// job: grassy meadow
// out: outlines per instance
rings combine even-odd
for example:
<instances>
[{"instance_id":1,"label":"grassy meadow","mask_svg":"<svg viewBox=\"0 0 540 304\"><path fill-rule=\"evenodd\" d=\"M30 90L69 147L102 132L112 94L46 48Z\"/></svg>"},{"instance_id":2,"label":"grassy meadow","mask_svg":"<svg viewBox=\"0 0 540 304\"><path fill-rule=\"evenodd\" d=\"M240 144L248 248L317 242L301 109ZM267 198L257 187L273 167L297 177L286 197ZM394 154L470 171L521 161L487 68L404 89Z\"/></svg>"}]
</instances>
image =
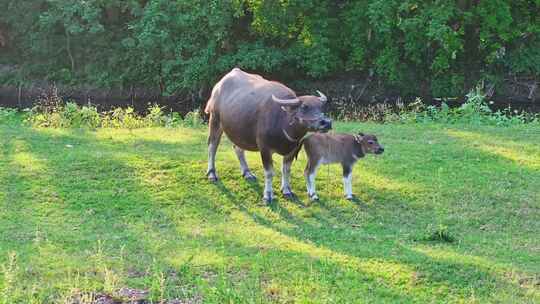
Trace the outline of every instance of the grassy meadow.
<instances>
[{"instance_id":1,"label":"grassy meadow","mask_svg":"<svg viewBox=\"0 0 540 304\"><path fill-rule=\"evenodd\" d=\"M317 179L319 202L308 202L303 178L304 154L293 164L292 185L299 199L288 202L279 196L280 157L274 156L276 172L274 183L277 201L270 206L262 205L263 171L258 153L247 153L248 162L259 179L254 183L243 181L231 144L224 138L217 154L217 169L221 181L214 185L206 181L206 128L186 128L101 129L93 130L32 128L19 124L0 124L0 303L116 303L135 299L137 292L148 291L144 301L151 303L540 303L540 127L529 125L502 128L481 126L418 124L338 123L334 131L375 133L386 150L381 157L367 156L354 167L353 190L359 200L352 202L344 200L340 166L321 167Z\"/></svg>"}]
</instances>

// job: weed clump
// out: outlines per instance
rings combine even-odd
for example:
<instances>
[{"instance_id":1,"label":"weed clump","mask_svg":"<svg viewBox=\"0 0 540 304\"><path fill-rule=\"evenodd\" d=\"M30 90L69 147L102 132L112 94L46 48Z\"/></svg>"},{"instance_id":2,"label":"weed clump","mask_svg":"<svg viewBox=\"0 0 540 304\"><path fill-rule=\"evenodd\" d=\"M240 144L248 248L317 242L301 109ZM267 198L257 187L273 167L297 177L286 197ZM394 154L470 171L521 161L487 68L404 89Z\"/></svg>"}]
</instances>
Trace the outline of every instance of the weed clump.
<instances>
[{"instance_id":1,"label":"weed clump","mask_svg":"<svg viewBox=\"0 0 540 304\"><path fill-rule=\"evenodd\" d=\"M487 99L487 94L484 93L484 84L480 83L466 95L466 101L458 107L451 107L443 101L440 106L430 105L425 104L421 98L416 98L415 101L406 105L399 98L394 105L385 102L366 106L362 106L343 99L336 102L337 114L337 119L348 121L354 120L396 123L424 123L429 122L453 124L457 123L477 125L487 125L506 126L530 123L540 124L540 116L537 114L514 110L509 107L505 109L495 111L490 108Z\"/></svg>"},{"instance_id":2,"label":"weed clump","mask_svg":"<svg viewBox=\"0 0 540 304\"><path fill-rule=\"evenodd\" d=\"M438 226L434 228L432 227L428 227L428 230L425 235L415 239L415 241L437 242L442 243L453 243L457 240L456 239L450 232L447 226L443 225L438 225Z\"/></svg>"}]
</instances>

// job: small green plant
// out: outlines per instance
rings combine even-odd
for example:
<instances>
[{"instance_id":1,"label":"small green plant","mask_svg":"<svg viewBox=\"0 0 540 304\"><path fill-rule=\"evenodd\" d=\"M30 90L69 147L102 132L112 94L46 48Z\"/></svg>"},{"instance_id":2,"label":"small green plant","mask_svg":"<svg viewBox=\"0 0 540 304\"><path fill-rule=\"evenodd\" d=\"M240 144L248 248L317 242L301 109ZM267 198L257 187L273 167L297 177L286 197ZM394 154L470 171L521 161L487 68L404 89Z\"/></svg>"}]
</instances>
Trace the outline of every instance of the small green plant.
<instances>
[{"instance_id":1,"label":"small green plant","mask_svg":"<svg viewBox=\"0 0 540 304\"><path fill-rule=\"evenodd\" d=\"M422 241L437 242L448 243L452 243L456 241L455 237L451 235L447 226L440 224L434 228L430 226L429 228L428 226L428 232L423 236L415 240Z\"/></svg>"},{"instance_id":2,"label":"small green plant","mask_svg":"<svg viewBox=\"0 0 540 304\"><path fill-rule=\"evenodd\" d=\"M489 119L492 114L492 112L486 102L486 96L483 91L484 87L483 83L480 83L466 95L467 99L460 107L456 109L455 115L458 116L459 120L475 124L485 122Z\"/></svg>"},{"instance_id":3,"label":"small green plant","mask_svg":"<svg viewBox=\"0 0 540 304\"><path fill-rule=\"evenodd\" d=\"M76 104L72 102L67 102L65 106L61 106L59 114L60 114L60 127L69 128L96 128L100 126L101 121L100 116L95 107L91 105L86 105L81 107Z\"/></svg>"},{"instance_id":4,"label":"small green plant","mask_svg":"<svg viewBox=\"0 0 540 304\"><path fill-rule=\"evenodd\" d=\"M150 289L150 293L152 298L156 299L159 303L163 303L165 299L165 296L167 280L166 277L162 271L157 271L152 274Z\"/></svg>"},{"instance_id":5,"label":"small green plant","mask_svg":"<svg viewBox=\"0 0 540 304\"><path fill-rule=\"evenodd\" d=\"M183 125L183 121L182 118L178 112L171 112L170 114L165 117L165 127L170 128L174 128L179 127Z\"/></svg>"},{"instance_id":6,"label":"small green plant","mask_svg":"<svg viewBox=\"0 0 540 304\"><path fill-rule=\"evenodd\" d=\"M79 112L80 118L81 126L83 126L91 128L95 128L99 127L101 123L101 119L100 115L97 110L97 108L89 104L88 105L82 106L82 107Z\"/></svg>"},{"instance_id":7,"label":"small green plant","mask_svg":"<svg viewBox=\"0 0 540 304\"><path fill-rule=\"evenodd\" d=\"M0 290L2 303L9 303L12 296L13 290L16 285L16 274L18 269L17 264L17 255L15 252L11 252L8 257L6 264L0 266L0 271L3 275L3 288Z\"/></svg>"},{"instance_id":8,"label":"small green plant","mask_svg":"<svg viewBox=\"0 0 540 304\"><path fill-rule=\"evenodd\" d=\"M198 110L196 110L186 114L183 121L183 125L187 127L198 128L200 128L204 123Z\"/></svg>"},{"instance_id":9,"label":"small green plant","mask_svg":"<svg viewBox=\"0 0 540 304\"><path fill-rule=\"evenodd\" d=\"M19 114L17 110L16 109L0 107L0 123L9 125L17 123L19 120Z\"/></svg>"},{"instance_id":10,"label":"small green plant","mask_svg":"<svg viewBox=\"0 0 540 304\"><path fill-rule=\"evenodd\" d=\"M157 127L164 126L166 123L167 118L163 112L163 109L158 104L154 104L149 107L148 110L149 111L145 118L145 120L146 126L151 127Z\"/></svg>"}]
</instances>

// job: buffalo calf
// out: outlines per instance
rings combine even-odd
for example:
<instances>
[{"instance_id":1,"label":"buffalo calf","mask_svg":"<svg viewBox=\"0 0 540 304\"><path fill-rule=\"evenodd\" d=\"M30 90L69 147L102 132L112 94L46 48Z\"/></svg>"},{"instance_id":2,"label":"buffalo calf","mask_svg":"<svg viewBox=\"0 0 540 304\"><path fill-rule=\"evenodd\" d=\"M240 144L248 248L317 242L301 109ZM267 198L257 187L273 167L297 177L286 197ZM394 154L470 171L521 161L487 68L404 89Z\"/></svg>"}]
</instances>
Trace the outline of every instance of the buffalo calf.
<instances>
[{"instance_id":1,"label":"buffalo calf","mask_svg":"<svg viewBox=\"0 0 540 304\"><path fill-rule=\"evenodd\" d=\"M376 154L382 154L385 150L378 142L376 136L367 134L359 133L355 135L347 134L328 134L314 133L303 140L303 144L308 160L304 173L307 185L307 191L311 200L319 200L315 188L315 179L317 168L322 164L341 163L343 170L343 179L345 196L348 200L353 199L352 188L352 168L357 160L369 153Z\"/></svg>"}]
</instances>

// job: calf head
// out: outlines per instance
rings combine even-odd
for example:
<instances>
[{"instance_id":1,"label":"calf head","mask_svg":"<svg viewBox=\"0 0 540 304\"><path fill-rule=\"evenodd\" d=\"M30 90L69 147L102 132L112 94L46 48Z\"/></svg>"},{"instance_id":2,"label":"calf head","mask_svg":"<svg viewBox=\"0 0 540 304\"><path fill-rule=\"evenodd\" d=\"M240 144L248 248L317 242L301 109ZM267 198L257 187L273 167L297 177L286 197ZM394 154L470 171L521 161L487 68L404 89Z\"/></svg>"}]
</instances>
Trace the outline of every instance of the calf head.
<instances>
[{"instance_id":1,"label":"calf head","mask_svg":"<svg viewBox=\"0 0 540 304\"><path fill-rule=\"evenodd\" d=\"M365 134L361 132L354 136L356 142L360 147L363 153L366 154L370 153L373 154L382 154L384 151L384 147L378 143L377 137L375 135Z\"/></svg>"},{"instance_id":2,"label":"calf head","mask_svg":"<svg viewBox=\"0 0 540 304\"><path fill-rule=\"evenodd\" d=\"M291 115L294 122L308 131L319 132L328 132L332 127L332 121L324 115L322 109L327 100L326 96L319 91L317 91L320 96L302 96L291 99L281 99L272 95L272 99L276 102L280 104L282 109Z\"/></svg>"}]
</instances>

